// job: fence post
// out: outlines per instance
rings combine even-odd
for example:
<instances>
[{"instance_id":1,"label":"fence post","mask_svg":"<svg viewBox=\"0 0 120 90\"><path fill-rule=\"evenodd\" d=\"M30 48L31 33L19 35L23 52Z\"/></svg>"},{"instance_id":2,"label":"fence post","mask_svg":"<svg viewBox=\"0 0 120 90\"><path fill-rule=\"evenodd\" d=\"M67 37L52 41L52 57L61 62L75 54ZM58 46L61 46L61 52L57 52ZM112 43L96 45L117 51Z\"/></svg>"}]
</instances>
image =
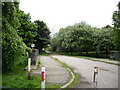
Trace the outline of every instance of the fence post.
<instances>
[{"instance_id":1,"label":"fence post","mask_svg":"<svg viewBox=\"0 0 120 90\"><path fill-rule=\"evenodd\" d=\"M30 68L31 64L31 58L28 58L28 80L30 80L30 74L31 66Z\"/></svg>"},{"instance_id":2,"label":"fence post","mask_svg":"<svg viewBox=\"0 0 120 90\"><path fill-rule=\"evenodd\" d=\"M46 67L42 66L41 73L41 81L42 79L41 86L41 90L45 90L45 68Z\"/></svg>"}]
</instances>

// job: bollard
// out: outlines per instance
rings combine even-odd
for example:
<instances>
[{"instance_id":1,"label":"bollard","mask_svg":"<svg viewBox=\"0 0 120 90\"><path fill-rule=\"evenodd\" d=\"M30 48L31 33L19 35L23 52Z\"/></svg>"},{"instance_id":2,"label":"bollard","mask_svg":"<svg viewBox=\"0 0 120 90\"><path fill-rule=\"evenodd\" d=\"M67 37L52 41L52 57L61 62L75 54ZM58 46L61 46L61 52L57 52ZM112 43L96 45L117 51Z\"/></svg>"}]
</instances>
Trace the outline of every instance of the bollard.
<instances>
[{"instance_id":1,"label":"bollard","mask_svg":"<svg viewBox=\"0 0 120 90\"><path fill-rule=\"evenodd\" d=\"M96 76L98 73L98 67L94 67L94 71L93 82L97 81L96 80Z\"/></svg>"},{"instance_id":2,"label":"bollard","mask_svg":"<svg viewBox=\"0 0 120 90\"><path fill-rule=\"evenodd\" d=\"M30 74L31 66L30 68L31 64L31 58L28 58L28 80L30 80Z\"/></svg>"},{"instance_id":3,"label":"bollard","mask_svg":"<svg viewBox=\"0 0 120 90\"><path fill-rule=\"evenodd\" d=\"M45 68L46 67L42 66L41 73L41 81L42 79L41 86L41 90L45 90Z\"/></svg>"}]
</instances>

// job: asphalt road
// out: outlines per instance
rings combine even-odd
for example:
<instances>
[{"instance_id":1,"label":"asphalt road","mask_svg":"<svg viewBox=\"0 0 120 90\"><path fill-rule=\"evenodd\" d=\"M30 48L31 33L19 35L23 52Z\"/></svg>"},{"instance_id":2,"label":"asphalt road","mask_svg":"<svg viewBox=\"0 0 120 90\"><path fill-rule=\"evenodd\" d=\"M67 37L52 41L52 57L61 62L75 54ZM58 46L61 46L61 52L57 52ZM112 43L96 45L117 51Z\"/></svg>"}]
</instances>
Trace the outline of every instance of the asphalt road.
<instances>
[{"instance_id":1,"label":"asphalt road","mask_svg":"<svg viewBox=\"0 0 120 90\"><path fill-rule=\"evenodd\" d=\"M99 72L96 81L97 79L97 88L118 88L118 66L105 63L92 61L86 59L78 58L71 57L62 55L52 55L52 57L56 58L61 61L65 63L71 67L74 71L76 73L81 75L83 79L81 80L86 80L84 81L90 84L87 86L85 84L82 86L77 86L77 88L91 88L91 84L94 88L95 83L94 85L93 81L93 77L94 67L98 67L99 68Z\"/></svg>"},{"instance_id":2,"label":"asphalt road","mask_svg":"<svg viewBox=\"0 0 120 90\"><path fill-rule=\"evenodd\" d=\"M40 56L40 59L41 65L46 67L46 82L56 84L65 84L69 79L69 74L68 69L67 71L64 67L60 66L62 65L60 64L48 56Z\"/></svg>"}]
</instances>

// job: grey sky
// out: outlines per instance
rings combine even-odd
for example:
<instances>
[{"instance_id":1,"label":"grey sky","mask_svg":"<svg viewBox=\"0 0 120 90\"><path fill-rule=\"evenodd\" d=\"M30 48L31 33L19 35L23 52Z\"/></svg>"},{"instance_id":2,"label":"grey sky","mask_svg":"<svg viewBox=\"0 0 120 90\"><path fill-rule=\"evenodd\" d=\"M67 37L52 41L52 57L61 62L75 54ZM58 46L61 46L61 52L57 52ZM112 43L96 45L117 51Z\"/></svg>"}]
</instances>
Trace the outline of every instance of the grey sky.
<instances>
[{"instance_id":1,"label":"grey sky","mask_svg":"<svg viewBox=\"0 0 120 90\"><path fill-rule=\"evenodd\" d=\"M30 15L32 19L32 21L37 20L41 20L45 22L50 29L52 33L52 34L58 31L59 29L60 28L65 27L69 25L72 25L79 22L84 21L89 24L96 27L100 27L98 28L108 25L112 25L112 19L113 11L117 10L117 6L116 5L118 4L119 0L20 0L20 9L24 11L26 12L24 13L30 13Z\"/></svg>"}]
</instances>

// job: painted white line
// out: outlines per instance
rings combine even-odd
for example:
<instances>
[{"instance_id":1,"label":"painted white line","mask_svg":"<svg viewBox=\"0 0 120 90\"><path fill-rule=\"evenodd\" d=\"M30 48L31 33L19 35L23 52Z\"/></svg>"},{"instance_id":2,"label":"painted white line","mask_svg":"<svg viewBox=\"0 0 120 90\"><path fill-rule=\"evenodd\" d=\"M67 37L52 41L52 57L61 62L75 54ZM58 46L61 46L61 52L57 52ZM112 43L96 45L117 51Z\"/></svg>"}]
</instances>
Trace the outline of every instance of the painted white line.
<instances>
[{"instance_id":1,"label":"painted white line","mask_svg":"<svg viewBox=\"0 0 120 90\"><path fill-rule=\"evenodd\" d=\"M74 80L75 77L72 71L68 68L67 68L70 72L72 74L72 78L68 83L61 87L59 88L65 88L69 86Z\"/></svg>"}]
</instances>

